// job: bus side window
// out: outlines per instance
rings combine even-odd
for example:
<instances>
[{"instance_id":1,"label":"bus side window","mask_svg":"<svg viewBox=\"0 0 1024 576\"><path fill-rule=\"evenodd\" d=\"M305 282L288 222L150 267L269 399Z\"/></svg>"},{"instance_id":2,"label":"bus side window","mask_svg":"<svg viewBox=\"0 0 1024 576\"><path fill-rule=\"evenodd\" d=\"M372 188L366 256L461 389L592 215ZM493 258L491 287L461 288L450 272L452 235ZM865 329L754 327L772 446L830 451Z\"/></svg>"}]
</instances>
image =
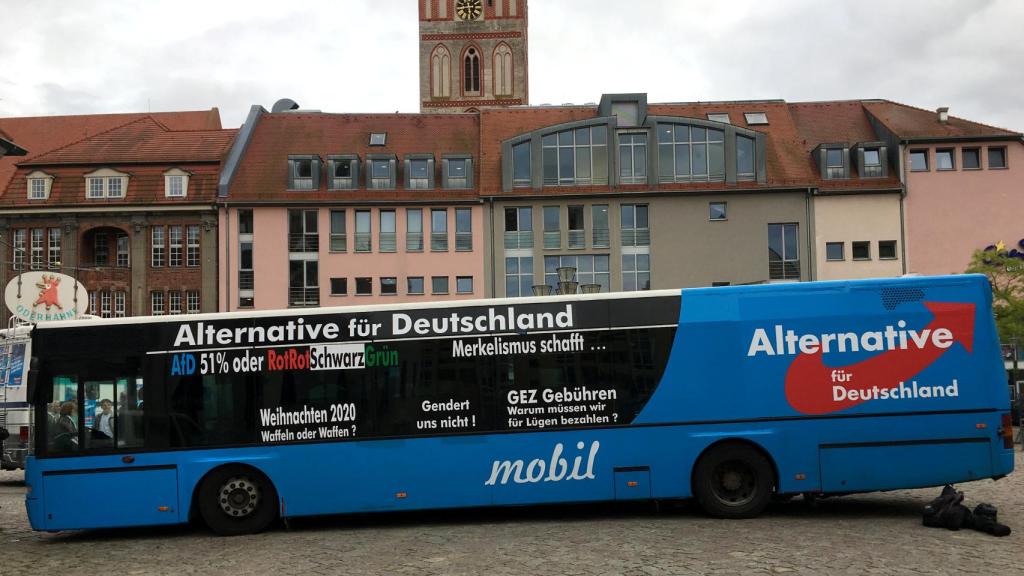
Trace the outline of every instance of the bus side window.
<instances>
[{"instance_id":1,"label":"bus side window","mask_svg":"<svg viewBox=\"0 0 1024 576\"><path fill-rule=\"evenodd\" d=\"M78 384L76 376L57 376L53 378L52 400L48 407L47 436L48 453L55 454L75 452L79 449L79 431L81 427L80 412L78 408Z\"/></svg>"},{"instance_id":2,"label":"bus side window","mask_svg":"<svg viewBox=\"0 0 1024 576\"><path fill-rule=\"evenodd\" d=\"M115 382L115 399L113 424L112 426L118 448L129 448L142 447L144 443L144 432L143 415L144 411L143 392L143 377L121 378Z\"/></svg>"}]
</instances>

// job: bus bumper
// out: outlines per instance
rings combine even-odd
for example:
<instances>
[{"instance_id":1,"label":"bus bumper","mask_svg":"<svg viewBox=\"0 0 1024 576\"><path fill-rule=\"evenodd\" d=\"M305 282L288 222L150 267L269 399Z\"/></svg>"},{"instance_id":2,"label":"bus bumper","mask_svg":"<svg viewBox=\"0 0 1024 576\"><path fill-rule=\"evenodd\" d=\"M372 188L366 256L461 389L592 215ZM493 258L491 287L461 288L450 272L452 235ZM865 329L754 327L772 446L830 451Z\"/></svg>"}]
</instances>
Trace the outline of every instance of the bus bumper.
<instances>
[{"instance_id":1,"label":"bus bumper","mask_svg":"<svg viewBox=\"0 0 1024 576\"><path fill-rule=\"evenodd\" d=\"M26 498L25 502L27 515L31 526L33 530L46 530L44 504L41 493L43 484L41 472L38 467L33 465L33 457L29 456L26 463L25 483L26 485Z\"/></svg>"}]
</instances>

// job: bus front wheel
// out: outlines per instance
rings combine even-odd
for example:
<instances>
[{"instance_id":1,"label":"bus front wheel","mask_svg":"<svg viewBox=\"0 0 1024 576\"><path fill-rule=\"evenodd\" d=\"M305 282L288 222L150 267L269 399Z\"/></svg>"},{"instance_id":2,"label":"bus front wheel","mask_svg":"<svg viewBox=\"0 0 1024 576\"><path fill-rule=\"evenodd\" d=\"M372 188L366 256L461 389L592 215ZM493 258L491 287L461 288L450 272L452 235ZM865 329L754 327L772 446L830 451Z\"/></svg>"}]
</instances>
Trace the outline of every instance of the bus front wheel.
<instances>
[{"instance_id":1,"label":"bus front wheel","mask_svg":"<svg viewBox=\"0 0 1024 576\"><path fill-rule=\"evenodd\" d=\"M723 518L751 518L762 512L771 499L774 482L773 467L765 455L754 447L741 443L730 442L713 447L701 457L695 467L693 477L693 492L702 508L710 515Z\"/></svg>"},{"instance_id":2,"label":"bus front wheel","mask_svg":"<svg viewBox=\"0 0 1024 576\"><path fill-rule=\"evenodd\" d=\"M216 534L228 536L257 533L266 528L276 518L277 506L277 496L274 487L264 475L254 469L243 466L225 466L210 473L201 485L199 496L199 512L206 523Z\"/></svg>"}]
</instances>

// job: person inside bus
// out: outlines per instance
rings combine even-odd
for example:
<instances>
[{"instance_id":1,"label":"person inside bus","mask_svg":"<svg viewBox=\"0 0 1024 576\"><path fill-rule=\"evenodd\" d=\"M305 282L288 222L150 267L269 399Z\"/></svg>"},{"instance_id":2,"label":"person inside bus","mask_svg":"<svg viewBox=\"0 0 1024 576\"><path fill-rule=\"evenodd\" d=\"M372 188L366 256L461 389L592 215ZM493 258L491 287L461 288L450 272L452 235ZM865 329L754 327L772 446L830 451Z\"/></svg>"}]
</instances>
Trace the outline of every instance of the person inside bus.
<instances>
[{"instance_id":1,"label":"person inside bus","mask_svg":"<svg viewBox=\"0 0 1024 576\"><path fill-rule=\"evenodd\" d=\"M113 417L112 402L108 399L102 399L100 402L100 408L95 415L93 425L93 438L98 439L113 439L113 429L112 431Z\"/></svg>"},{"instance_id":2,"label":"person inside bus","mask_svg":"<svg viewBox=\"0 0 1024 576\"><path fill-rule=\"evenodd\" d=\"M78 440L77 433L77 406L75 401L66 401L60 405L60 414L57 424L57 432L54 441L54 447L59 450L72 450L77 449Z\"/></svg>"}]
</instances>

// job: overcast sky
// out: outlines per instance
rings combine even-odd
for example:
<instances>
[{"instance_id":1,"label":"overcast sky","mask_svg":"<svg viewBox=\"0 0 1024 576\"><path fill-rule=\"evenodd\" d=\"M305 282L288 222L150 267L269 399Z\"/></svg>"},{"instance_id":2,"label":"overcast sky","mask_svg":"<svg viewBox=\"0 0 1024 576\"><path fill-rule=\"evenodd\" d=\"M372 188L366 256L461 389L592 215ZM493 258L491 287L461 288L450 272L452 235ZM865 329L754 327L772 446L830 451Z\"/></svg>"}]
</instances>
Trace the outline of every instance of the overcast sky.
<instances>
[{"instance_id":1,"label":"overcast sky","mask_svg":"<svg viewBox=\"0 0 1024 576\"><path fill-rule=\"evenodd\" d=\"M781 98L790 101L885 98L929 109L948 105L952 115L1024 132L1024 1L1018 0L699 0L529 0L530 104L597 102L603 92L646 92L650 102ZM225 128L239 126L252 103L270 107L278 98L289 97L308 108L332 112L418 112L417 9L415 0L256 1L188 0L106 1L0 0L6 33L0 36L0 117L220 108Z\"/></svg>"}]
</instances>

